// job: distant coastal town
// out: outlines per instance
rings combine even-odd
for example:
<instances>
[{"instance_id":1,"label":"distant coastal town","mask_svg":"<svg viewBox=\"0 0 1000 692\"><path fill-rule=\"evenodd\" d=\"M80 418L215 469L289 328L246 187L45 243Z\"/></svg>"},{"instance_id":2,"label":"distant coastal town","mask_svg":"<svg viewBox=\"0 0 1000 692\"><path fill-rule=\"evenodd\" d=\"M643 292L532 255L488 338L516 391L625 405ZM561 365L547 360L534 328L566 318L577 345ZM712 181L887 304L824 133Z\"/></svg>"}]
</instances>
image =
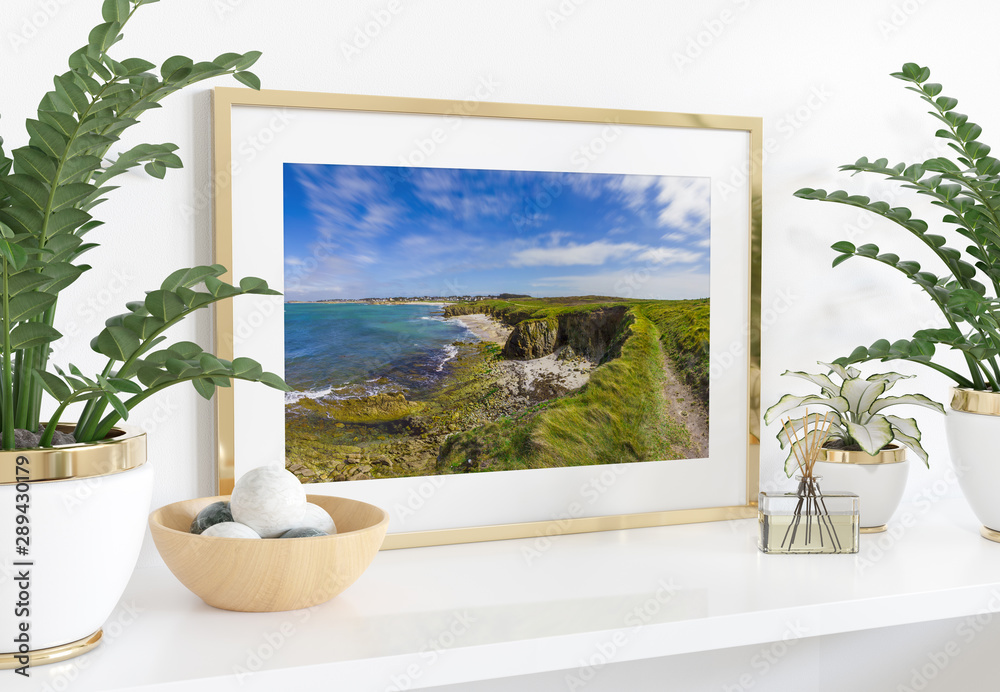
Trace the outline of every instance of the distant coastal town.
<instances>
[{"instance_id":1,"label":"distant coastal town","mask_svg":"<svg viewBox=\"0 0 1000 692\"><path fill-rule=\"evenodd\" d=\"M509 300L531 298L526 294L501 293L494 295L483 295L417 296L377 297L350 299L327 299L312 301L302 301L290 300L285 303L306 304L310 303L325 304L401 304L424 303L459 303L478 302L488 300Z\"/></svg>"}]
</instances>

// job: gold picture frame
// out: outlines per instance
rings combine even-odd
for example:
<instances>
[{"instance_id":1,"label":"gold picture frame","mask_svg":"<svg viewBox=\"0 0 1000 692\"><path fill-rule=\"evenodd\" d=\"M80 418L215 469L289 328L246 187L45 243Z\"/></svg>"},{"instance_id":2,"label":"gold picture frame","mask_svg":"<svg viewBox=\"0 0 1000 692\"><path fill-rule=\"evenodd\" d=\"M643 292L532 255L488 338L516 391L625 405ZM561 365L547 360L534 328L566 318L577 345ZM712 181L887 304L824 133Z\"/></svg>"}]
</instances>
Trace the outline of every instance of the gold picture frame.
<instances>
[{"instance_id":1,"label":"gold picture frame","mask_svg":"<svg viewBox=\"0 0 1000 692\"><path fill-rule=\"evenodd\" d=\"M471 110L468 102L440 100L216 87L213 92L214 261L234 270L234 187L241 180L234 157L233 120L234 109L275 109L282 114L302 109L344 113L364 113L598 124L607 123L629 126L742 133L746 135L746 156L734 178L747 206L745 245L747 283L742 343L729 350L745 361L746 423L745 496L724 506L702 507L473 526L463 526L388 534L382 549L388 549L543 536L747 518L755 516L759 485L761 272L762 200L762 121L759 117L703 115L611 109L477 102ZM219 494L229 494L237 476L237 441L236 388L219 388L216 395L217 476ZM234 306L229 301L215 304L216 353L223 359L235 357ZM246 273L236 267L239 277Z\"/></svg>"}]
</instances>

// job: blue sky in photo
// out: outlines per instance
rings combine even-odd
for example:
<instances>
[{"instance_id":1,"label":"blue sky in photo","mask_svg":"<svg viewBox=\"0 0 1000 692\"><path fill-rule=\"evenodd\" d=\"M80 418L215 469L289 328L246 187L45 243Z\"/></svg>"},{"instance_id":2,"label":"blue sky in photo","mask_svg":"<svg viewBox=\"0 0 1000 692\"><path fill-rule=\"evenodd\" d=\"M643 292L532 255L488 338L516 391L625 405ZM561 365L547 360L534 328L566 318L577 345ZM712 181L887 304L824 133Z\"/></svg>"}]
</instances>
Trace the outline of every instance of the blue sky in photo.
<instances>
[{"instance_id":1,"label":"blue sky in photo","mask_svg":"<svg viewBox=\"0 0 1000 692\"><path fill-rule=\"evenodd\" d=\"M519 293L540 297L584 295L668 299L708 297L709 293L710 179L577 173L301 164L285 163L284 172L285 300L356 299L370 297L476 295Z\"/></svg>"}]
</instances>

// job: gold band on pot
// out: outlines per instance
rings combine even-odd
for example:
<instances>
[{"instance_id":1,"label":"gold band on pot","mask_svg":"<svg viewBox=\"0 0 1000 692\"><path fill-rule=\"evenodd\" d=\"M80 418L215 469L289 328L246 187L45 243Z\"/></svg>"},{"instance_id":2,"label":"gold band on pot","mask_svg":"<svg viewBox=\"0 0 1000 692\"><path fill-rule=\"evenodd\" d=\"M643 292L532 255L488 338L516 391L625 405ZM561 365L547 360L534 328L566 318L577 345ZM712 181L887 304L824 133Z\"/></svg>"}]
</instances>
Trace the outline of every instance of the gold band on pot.
<instances>
[{"instance_id":1,"label":"gold band on pot","mask_svg":"<svg viewBox=\"0 0 1000 692\"><path fill-rule=\"evenodd\" d=\"M100 644L103 636L102 629L77 641L47 649L30 651L28 655L32 667L59 662L87 653ZM23 667L23 663L19 659L21 655L14 653L0 653L0 670L11 670Z\"/></svg>"},{"instance_id":2,"label":"gold band on pot","mask_svg":"<svg viewBox=\"0 0 1000 692\"><path fill-rule=\"evenodd\" d=\"M0 485L10 485L25 481L36 482L66 480L109 475L141 466L146 460L146 437L143 431L114 428L108 438L100 442L65 445L44 449L35 449L0 451ZM61 432L72 432L73 425L59 425Z\"/></svg>"},{"instance_id":3,"label":"gold band on pot","mask_svg":"<svg viewBox=\"0 0 1000 692\"><path fill-rule=\"evenodd\" d=\"M1000 416L1000 393L988 391L980 391L961 388L953 388L953 394L951 404L951 408L956 411L986 415Z\"/></svg>"},{"instance_id":4,"label":"gold band on pot","mask_svg":"<svg viewBox=\"0 0 1000 692\"><path fill-rule=\"evenodd\" d=\"M895 464L906 461L906 448L898 446L893 446L882 450L876 455L870 455L863 451L854 451L827 449L823 449L819 461L824 461L832 463L838 463L862 465Z\"/></svg>"}]
</instances>

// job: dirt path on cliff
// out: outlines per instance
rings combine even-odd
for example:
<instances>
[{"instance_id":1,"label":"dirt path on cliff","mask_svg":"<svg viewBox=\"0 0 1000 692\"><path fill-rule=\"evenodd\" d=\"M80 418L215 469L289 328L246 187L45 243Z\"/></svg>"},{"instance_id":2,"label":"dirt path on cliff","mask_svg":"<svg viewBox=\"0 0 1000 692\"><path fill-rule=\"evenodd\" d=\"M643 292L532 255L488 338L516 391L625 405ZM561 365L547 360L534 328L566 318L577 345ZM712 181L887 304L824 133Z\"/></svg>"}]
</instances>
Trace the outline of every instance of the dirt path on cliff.
<instances>
[{"instance_id":1,"label":"dirt path on cliff","mask_svg":"<svg viewBox=\"0 0 1000 692\"><path fill-rule=\"evenodd\" d=\"M709 448L709 432L708 413L690 389L678 375L674 365L666 354L661 351L664 365L664 392L667 404L667 412L669 416L688 430L690 438L689 444L678 450L680 458L707 458Z\"/></svg>"}]
</instances>

